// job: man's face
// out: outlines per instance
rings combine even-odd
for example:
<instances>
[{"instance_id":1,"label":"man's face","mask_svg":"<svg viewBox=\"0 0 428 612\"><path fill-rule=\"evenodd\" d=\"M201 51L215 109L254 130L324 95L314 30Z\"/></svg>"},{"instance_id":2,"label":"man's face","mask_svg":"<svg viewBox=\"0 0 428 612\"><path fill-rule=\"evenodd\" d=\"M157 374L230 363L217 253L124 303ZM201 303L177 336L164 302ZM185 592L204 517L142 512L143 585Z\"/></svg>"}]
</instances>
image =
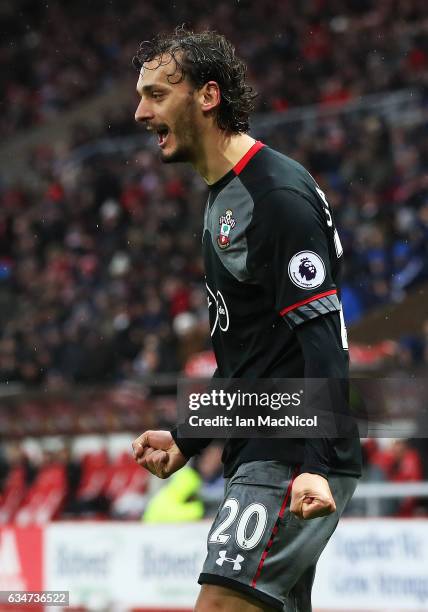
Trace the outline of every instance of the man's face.
<instances>
[{"instance_id":1,"label":"man's face","mask_svg":"<svg viewBox=\"0 0 428 612\"><path fill-rule=\"evenodd\" d=\"M145 64L141 70L137 85L137 92L141 98L135 114L136 121L145 123L148 129L157 135L158 144L162 161L167 162L188 162L194 159L198 140L197 119L197 107L194 89L185 78L176 84L180 73L175 73L176 69L175 61L169 56L162 56L161 61L157 58ZM172 83L168 81L169 76Z\"/></svg>"}]
</instances>

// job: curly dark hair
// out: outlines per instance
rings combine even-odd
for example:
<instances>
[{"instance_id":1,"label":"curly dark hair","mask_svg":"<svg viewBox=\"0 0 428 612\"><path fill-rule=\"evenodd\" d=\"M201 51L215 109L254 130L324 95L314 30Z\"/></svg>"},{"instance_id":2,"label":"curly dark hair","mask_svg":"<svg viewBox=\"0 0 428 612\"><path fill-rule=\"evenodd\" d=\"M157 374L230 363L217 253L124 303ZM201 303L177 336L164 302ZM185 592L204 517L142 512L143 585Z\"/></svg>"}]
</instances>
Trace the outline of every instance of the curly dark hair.
<instances>
[{"instance_id":1,"label":"curly dark hair","mask_svg":"<svg viewBox=\"0 0 428 612\"><path fill-rule=\"evenodd\" d=\"M249 116L254 107L254 100L257 95L251 86L246 83L246 66L242 60L236 56L235 48L224 36L212 31L206 31L199 33L195 33L180 26L171 34L155 36L152 40L142 42L136 55L133 59L133 64L139 71L145 63L159 57L159 66L165 53L170 56L174 66L173 70L168 79L170 83L178 83L187 77L190 83L197 89L201 88L205 83L211 80L217 82L220 88L221 100L216 110L216 120L219 128L232 133L246 133L249 129Z\"/></svg>"}]
</instances>

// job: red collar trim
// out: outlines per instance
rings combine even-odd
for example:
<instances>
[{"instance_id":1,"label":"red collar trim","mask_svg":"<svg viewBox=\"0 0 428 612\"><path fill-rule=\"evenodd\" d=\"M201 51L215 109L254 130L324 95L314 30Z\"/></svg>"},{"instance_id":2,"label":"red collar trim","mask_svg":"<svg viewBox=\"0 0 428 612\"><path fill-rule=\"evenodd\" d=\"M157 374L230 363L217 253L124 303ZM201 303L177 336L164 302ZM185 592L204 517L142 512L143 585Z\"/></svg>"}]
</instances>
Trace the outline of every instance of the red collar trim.
<instances>
[{"instance_id":1,"label":"red collar trim","mask_svg":"<svg viewBox=\"0 0 428 612\"><path fill-rule=\"evenodd\" d=\"M237 164L233 168L234 174L239 175L248 163L252 158L259 150L265 146L261 141L256 141L252 146Z\"/></svg>"}]
</instances>

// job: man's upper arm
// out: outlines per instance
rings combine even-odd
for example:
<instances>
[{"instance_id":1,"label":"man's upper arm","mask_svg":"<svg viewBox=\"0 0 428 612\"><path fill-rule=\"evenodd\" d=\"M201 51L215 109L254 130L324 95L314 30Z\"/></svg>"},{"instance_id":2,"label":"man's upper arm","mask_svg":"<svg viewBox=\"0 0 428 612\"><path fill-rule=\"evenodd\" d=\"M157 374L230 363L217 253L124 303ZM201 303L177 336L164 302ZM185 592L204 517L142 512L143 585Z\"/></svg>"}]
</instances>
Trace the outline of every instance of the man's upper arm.
<instances>
[{"instance_id":1,"label":"man's upper arm","mask_svg":"<svg viewBox=\"0 0 428 612\"><path fill-rule=\"evenodd\" d=\"M248 232L249 254L247 263L249 269L271 298L276 311L296 333L305 360L306 396L307 410L316 410L321 399L324 406L328 406L330 399L330 385L324 385L324 396L320 398L319 386L313 393L311 379L337 377L334 387L335 403L339 403L341 409L346 410L347 403L345 390L341 381L348 377L348 358L344 346L341 317L341 308L332 272L326 216L315 195L304 195L292 189L279 189L269 193L257 204L253 223ZM301 470L319 474L327 477L331 460L332 444L327 430L320 438L306 440L304 462Z\"/></svg>"},{"instance_id":2,"label":"man's upper arm","mask_svg":"<svg viewBox=\"0 0 428 612\"><path fill-rule=\"evenodd\" d=\"M305 195L288 188L274 190L265 195L255 206L254 217L247 234L249 249L247 264L250 271L272 296L275 310L283 317L289 326L293 328L320 315L340 311L340 305L331 269L326 218L322 208L315 196Z\"/></svg>"}]
</instances>

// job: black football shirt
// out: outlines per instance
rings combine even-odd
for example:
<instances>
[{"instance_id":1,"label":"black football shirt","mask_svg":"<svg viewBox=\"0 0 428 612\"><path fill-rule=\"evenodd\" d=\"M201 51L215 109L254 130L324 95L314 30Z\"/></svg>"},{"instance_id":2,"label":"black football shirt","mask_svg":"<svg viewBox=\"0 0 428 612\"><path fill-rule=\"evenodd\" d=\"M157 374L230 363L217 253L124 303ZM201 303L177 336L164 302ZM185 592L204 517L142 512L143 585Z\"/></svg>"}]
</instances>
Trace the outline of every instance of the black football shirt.
<instances>
[{"instance_id":1,"label":"black football shirt","mask_svg":"<svg viewBox=\"0 0 428 612\"><path fill-rule=\"evenodd\" d=\"M212 342L218 366L216 374L219 378L303 378L305 365L302 350L296 335L296 328L317 317L330 316L344 352L348 347L338 287L342 257L342 248L326 197L312 177L300 164L257 141L238 164L210 188L204 218L203 251ZM226 476L230 476L239 464L247 461L275 459L291 464L303 464L304 439L228 439L223 455ZM330 471L360 475L359 440L339 440Z\"/></svg>"}]
</instances>

